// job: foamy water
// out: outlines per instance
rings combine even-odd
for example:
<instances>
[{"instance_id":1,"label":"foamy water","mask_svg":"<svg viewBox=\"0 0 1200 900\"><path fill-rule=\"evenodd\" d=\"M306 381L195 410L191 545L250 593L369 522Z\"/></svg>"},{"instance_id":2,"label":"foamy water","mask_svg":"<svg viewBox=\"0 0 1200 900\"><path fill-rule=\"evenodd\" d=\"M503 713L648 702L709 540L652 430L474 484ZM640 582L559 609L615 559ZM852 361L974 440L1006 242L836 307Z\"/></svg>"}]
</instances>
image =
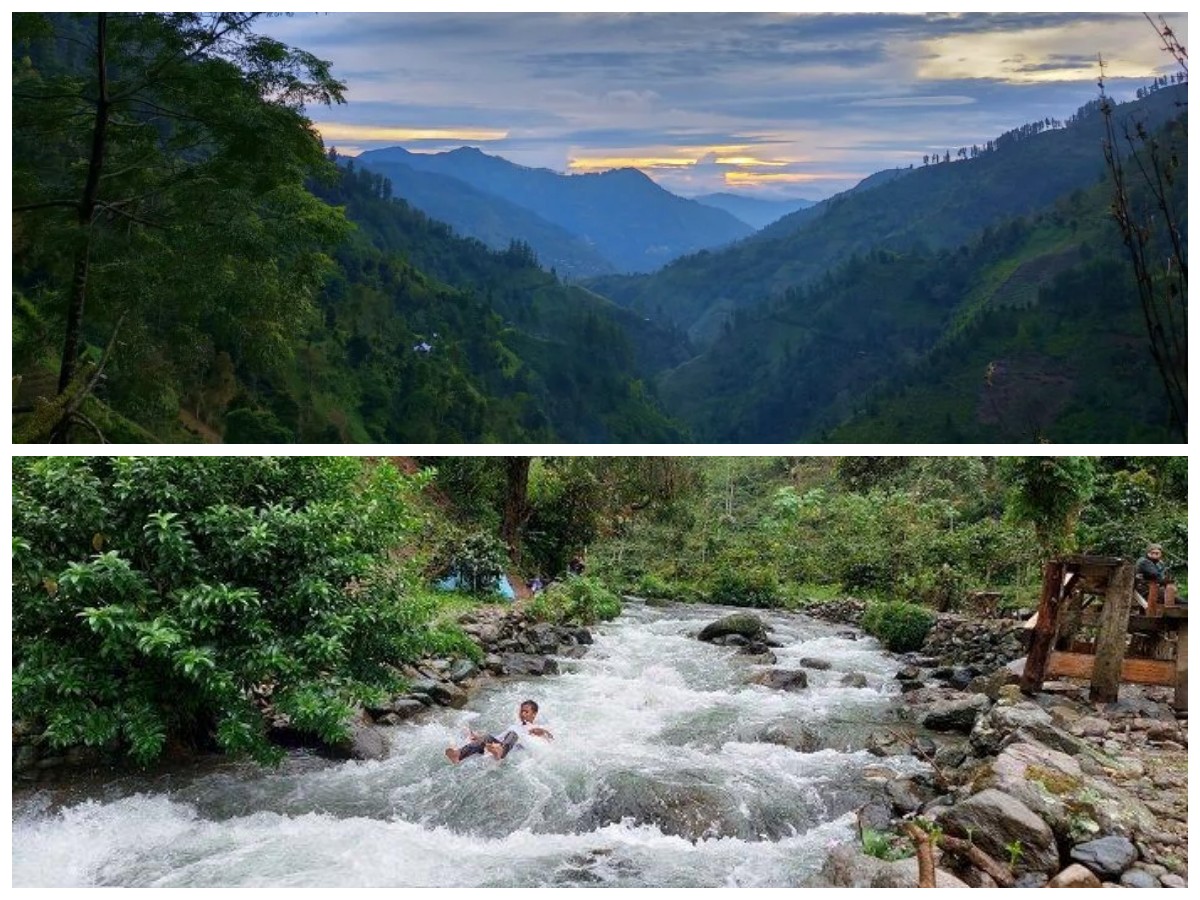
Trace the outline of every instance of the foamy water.
<instances>
[{"instance_id":1,"label":"foamy water","mask_svg":"<svg viewBox=\"0 0 1200 900\"><path fill-rule=\"evenodd\" d=\"M853 811L871 793L862 770L879 762L860 749L864 735L895 711L894 664L873 641L838 638L837 628L798 616L764 615L776 628L778 667L794 666L802 656L828 660L831 670L809 672L810 689L790 694L747 683L760 668L727 649L700 643L691 635L728 610L706 607L651 608L631 602L620 620L601 627L587 658L560 662L564 675L499 682L477 693L465 710L439 710L420 722L388 730L393 750L385 761L341 764L295 756L277 771L233 763L206 773L108 786L89 799L58 806L45 792L20 797L14 806L13 886L574 886L789 886L815 871L825 845L852 836ZM478 757L451 767L442 750L465 739L467 729L498 730L514 720L517 704L528 696L537 700L554 742L528 741L502 763ZM691 822L693 841L648 822L616 817L629 803L651 794ZM801 722L822 735L826 749L807 754L755 740L765 725ZM846 672L864 673L868 686L854 689L839 683ZM915 771L917 762L905 757L886 762L892 770Z\"/></svg>"}]
</instances>

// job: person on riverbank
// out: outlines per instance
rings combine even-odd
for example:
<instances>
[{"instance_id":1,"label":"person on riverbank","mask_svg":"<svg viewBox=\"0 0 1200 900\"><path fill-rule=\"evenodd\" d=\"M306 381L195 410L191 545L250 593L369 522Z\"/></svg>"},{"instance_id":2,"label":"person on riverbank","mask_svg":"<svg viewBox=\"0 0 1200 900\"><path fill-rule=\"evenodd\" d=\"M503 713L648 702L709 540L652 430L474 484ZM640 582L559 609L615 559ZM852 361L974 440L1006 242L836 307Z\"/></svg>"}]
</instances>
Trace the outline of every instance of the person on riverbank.
<instances>
[{"instance_id":1,"label":"person on riverbank","mask_svg":"<svg viewBox=\"0 0 1200 900\"><path fill-rule=\"evenodd\" d=\"M1136 562L1135 578L1139 593L1147 596L1150 584L1157 584L1160 601L1168 606L1175 605L1176 600L1174 584L1164 560L1162 545L1151 543L1146 549L1145 554Z\"/></svg>"},{"instance_id":2,"label":"person on riverbank","mask_svg":"<svg viewBox=\"0 0 1200 900\"><path fill-rule=\"evenodd\" d=\"M489 734L470 731L470 741L460 748L450 747L445 752L447 759L456 764L469 757L488 753L498 760L503 760L525 735L533 736L552 741L554 736L545 728L534 724L539 711L538 703L530 699L522 702L518 710L518 722L509 728L499 737Z\"/></svg>"}]
</instances>

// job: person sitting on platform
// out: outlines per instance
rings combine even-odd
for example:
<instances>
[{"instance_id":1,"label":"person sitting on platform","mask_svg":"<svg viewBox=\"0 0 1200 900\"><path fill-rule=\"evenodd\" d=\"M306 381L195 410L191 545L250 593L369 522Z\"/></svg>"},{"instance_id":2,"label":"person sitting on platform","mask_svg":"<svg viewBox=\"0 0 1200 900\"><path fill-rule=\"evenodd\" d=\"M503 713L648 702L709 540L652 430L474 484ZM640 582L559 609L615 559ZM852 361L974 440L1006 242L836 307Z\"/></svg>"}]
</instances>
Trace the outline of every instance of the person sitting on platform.
<instances>
[{"instance_id":1,"label":"person sitting on platform","mask_svg":"<svg viewBox=\"0 0 1200 900\"><path fill-rule=\"evenodd\" d=\"M1163 549L1160 544L1152 543L1147 547L1143 556L1138 559L1135 571L1135 583L1139 593L1148 599L1151 584L1157 585L1158 602L1162 605L1173 606L1177 601L1174 582L1163 559Z\"/></svg>"}]
</instances>

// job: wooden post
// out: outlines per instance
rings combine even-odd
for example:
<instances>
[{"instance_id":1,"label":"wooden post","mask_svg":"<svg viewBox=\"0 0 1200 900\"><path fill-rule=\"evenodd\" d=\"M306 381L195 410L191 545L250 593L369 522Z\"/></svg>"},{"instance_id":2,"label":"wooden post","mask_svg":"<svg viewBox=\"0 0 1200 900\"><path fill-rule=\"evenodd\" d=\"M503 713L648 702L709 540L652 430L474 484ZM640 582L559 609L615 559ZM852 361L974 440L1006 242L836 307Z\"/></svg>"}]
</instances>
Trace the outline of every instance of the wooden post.
<instances>
[{"instance_id":1,"label":"wooden post","mask_svg":"<svg viewBox=\"0 0 1200 900\"><path fill-rule=\"evenodd\" d=\"M1148 585L1147 602L1147 607L1146 614L1151 617L1155 617L1160 614L1159 599L1160 588L1158 582L1151 581Z\"/></svg>"},{"instance_id":2,"label":"wooden post","mask_svg":"<svg viewBox=\"0 0 1200 900\"><path fill-rule=\"evenodd\" d=\"M1134 564L1126 559L1110 574L1101 612L1096 643L1095 658L1089 695L1091 702L1114 702L1118 696L1122 664L1125 657L1130 608L1132 603L1134 575Z\"/></svg>"},{"instance_id":3,"label":"wooden post","mask_svg":"<svg viewBox=\"0 0 1200 900\"><path fill-rule=\"evenodd\" d=\"M1176 662L1176 676L1173 706L1176 711L1186 713L1188 708L1187 683L1187 617L1180 619L1177 635Z\"/></svg>"},{"instance_id":4,"label":"wooden post","mask_svg":"<svg viewBox=\"0 0 1200 900\"><path fill-rule=\"evenodd\" d=\"M1050 560L1044 566L1043 583L1037 618L1020 684L1020 691L1030 696L1040 691L1044 682L1046 667L1058 627L1058 616L1064 573L1064 564L1057 560Z\"/></svg>"}]
</instances>

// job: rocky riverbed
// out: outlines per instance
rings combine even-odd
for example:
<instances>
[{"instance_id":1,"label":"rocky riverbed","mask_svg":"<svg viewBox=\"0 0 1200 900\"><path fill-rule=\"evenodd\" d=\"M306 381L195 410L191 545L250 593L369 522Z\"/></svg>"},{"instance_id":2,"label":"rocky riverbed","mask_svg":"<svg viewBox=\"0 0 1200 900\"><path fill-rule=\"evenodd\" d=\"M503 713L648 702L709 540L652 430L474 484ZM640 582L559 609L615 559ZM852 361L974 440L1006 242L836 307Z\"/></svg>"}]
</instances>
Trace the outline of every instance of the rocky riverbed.
<instances>
[{"instance_id":1,"label":"rocky riverbed","mask_svg":"<svg viewBox=\"0 0 1200 900\"><path fill-rule=\"evenodd\" d=\"M890 800L860 810L860 831L903 833L906 822L918 821L926 831L947 836L935 850L939 886L1100 887L1187 887L1187 722L1173 713L1168 689L1122 684L1117 703L1090 704L1085 682L1048 682L1041 693L1027 698L1016 687L1022 667L1020 627L1013 619L979 620L943 614L920 652L907 655L899 672L904 717L925 731L916 738L896 730L872 735L870 749L879 756ZM915 861L886 861L864 853L861 846L845 845L834 849L813 885L856 886L915 885ZM932 764L930 775L890 779L888 760L912 754ZM821 618L858 624L862 605L842 599L816 612Z\"/></svg>"}]
</instances>

